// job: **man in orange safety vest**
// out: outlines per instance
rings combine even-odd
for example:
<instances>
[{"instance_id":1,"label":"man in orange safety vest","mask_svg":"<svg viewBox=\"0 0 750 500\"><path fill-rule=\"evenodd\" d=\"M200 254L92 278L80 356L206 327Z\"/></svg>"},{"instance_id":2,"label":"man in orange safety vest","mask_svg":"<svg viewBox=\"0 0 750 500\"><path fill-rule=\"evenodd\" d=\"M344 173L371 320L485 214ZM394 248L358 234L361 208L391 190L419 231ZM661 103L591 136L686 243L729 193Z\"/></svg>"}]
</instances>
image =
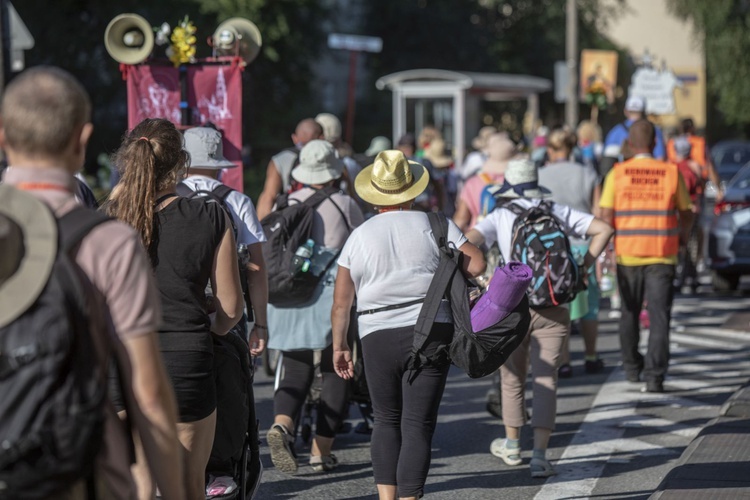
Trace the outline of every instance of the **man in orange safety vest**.
<instances>
[{"instance_id":1,"label":"man in orange safety vest","mask_svg":"<svg viewBox=\"0 0 750 500\"><path fill-rule=\"evenodd\" d=\"M631 125L627 142L634 155L630 160L617 164L606 177L600 202L603 219L615 227L615 247L618 283L622 301L619 329L623 364L629 382L639 382L643 373L647 392L662 392L669 359L669 327L674 290L673 285L680 242L686 240L692 221L692 204L683 179L676 165L654 159L651 154L655 144L655 128L649 121L641 119ZM645 357L637 350L640 338L639 317L645 299L650 319L650 334L647 353Z\"/></svg>"}]
</instances>

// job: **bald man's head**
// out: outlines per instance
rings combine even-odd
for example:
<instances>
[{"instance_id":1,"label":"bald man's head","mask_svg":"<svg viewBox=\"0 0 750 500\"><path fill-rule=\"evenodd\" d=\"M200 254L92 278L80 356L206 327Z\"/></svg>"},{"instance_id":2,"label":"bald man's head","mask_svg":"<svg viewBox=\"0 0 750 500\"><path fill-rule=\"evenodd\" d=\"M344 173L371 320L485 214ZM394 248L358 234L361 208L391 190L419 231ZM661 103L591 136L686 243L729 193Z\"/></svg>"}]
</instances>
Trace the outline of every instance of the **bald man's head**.
<instances>
[{"instance_id":1,"label":"bald man's head","mask_svg":"<svg viewBox=\"0 0 750 500\"><path fill-rule=\"evenodd\" d=\"M655 128L652 123L645 119L641 119L632 123L629 129L628 143L629 143L634 154L645 153L651 153L655 147L656 139Z\"/></svg>"},{"instance_id":2,"label":"bald man's head","mask_svg":"<svg viewBox=\"0 0 750 500\"><path fill-rule=\"evenodd\" d=\"M21 153L52 157L59 155L66 151L73 141L79 139L82 127L91 120L91 105L89 97L82 85L69 73L59 68L48 66L39 66L27 70L14 79L7 87L0 103L0 110L5 146Z\"/></svg>"},{"instance_id":3,"label":"bald man's head","mask_svg":"<svg viewBox=\"0 0 750 500\"><path fill-rule=\"evenodd\" d=\"M323 129L321 125L312 118L307 118L299 122L292 137L294 143L299 146L303 146L312 140L323 139Z\"/></svg>"}]
</instances>

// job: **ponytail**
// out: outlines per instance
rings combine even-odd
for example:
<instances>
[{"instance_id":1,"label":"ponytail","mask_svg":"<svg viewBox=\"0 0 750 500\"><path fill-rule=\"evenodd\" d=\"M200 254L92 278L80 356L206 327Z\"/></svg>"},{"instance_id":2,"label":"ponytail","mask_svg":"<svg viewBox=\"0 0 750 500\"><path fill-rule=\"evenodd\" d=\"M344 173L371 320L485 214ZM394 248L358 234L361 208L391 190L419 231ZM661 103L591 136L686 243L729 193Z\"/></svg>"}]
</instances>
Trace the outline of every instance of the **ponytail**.
<instances>
[{"instance_id":1,"label":"ponytail","mask_svg":"<svg viewBox=\"0 0 750 500\"><path fill-rule=\"evenodd\" d=\"M144 246L153 257L152 246L156 240L154 219L156 192L174 187L182 170L187 166L188 155L182 148L182 136L170 121L159 119L146 119L125 136L121 146L115 154L112 160L123 176L113 193L107 206L107 213L132 226L140 235Z\"/></svg>"}]
</instances>

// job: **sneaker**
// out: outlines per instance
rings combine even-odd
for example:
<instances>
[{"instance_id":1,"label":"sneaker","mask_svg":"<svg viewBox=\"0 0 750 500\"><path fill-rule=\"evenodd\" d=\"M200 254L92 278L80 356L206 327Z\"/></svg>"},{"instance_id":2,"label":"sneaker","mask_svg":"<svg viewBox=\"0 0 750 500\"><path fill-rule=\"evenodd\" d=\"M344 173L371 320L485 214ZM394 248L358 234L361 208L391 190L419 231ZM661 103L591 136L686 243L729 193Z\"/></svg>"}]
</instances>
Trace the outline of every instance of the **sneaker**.
<instances>
[{"instance_id":1,"label":"sneaker","mask_svg":"<svg viewBox=\"0 0 750 500\"><path fill-rule=\"evenodd\" d=\"M315 472L327 472L331 471L337 467L339 463L335 455L332 454L327 456L311 456L309 461L310 465Z\"/></svg>"},{"instance_id":2,"label":"sneaker","mask_svg":"<svg viewBox=\"0 0 750 500\"><path fill-rule=\"evenodd\" d=\"M585 372L589 374L601 373L604 369L604 362L598 357L595 361L587 360L585 362Z\"/></svg>"},{"instance_id":3,"label":"sneaker","mask_svg":"<svg viewBox=\"0 0 750 500\"><path fill-rule=\"evenodd\" d=\"M556 475L557 473L553 466L552 466L548 460L539 458L532 458L530 462L530 473L532 478L545 478Z\"/></svg>"},{"instance_id":4,"label":"sneaker","mask_svg":"<svg viewBox=\"0 0 750 500\"><path fill-rule=\"evenodd\" d=\"M290 474L296 473L298 468L296 456L293 449L294 438L288 430L283 426L279 424L274 424L268 432L266 438L270 451L271 459L275 467L281 471Z\"/></svg>"},{"instance_id":5,"label":"sneaker","mask_svg":"<svg viewBox=\"0 0 750 500\"><path fill-rule=\"evenodd\" d=\"M573 375L573 371L572 366L568 363L564 363L566 364L561 365L559 369L558 370L558 377L561 378L571 378Z\"/></svg>"},{"instance_id":6,"label":"sneaker","mask_svg":"<svg viewBox=\"0 0 750 500\"><path fill-rule=\"evenodd\" d=\"M506 439L502 438L498 438L492 441L490 449L492 455L502 459L505 464L512 466L516 466L521 464L522 460L520 455L521 451L520 447L518 448L506 448Z\"/></svg>"},{"instance_id":7,"label":"sneaker","mask_svg":"<svg viewBox=\"0 0 750 500\"><path fill-rule=\"evenodd\" d=\"M209 483L206 488L206 496L209 498L214 498L212 497L227 495L233 492L237 489L237 485L231 476L221 476L215 477L211 475L209 477Z\"/></svg>"}]
</instances>

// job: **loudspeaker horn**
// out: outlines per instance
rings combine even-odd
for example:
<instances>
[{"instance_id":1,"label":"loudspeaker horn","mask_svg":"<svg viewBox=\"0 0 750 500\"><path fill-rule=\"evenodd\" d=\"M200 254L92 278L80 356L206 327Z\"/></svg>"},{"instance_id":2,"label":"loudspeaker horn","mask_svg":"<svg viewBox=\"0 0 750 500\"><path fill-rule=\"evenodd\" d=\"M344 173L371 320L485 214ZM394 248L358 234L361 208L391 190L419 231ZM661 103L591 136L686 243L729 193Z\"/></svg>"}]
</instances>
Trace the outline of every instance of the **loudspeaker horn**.
<instances>
[{"instance_id":1,"label":"loudspeaker horn","mask_svg":"<svg viewBox=\"0 0 750 500\"><path fill-rule=\"evenodd\" d=\"M220 24L213 34L213 45L216 56L237 56L243 59L245 66L253 61L259 53L262 45L262 39L260 31L255 24L245 18L235 17L227 20Z\"/></svg>"},{"instance_id":2,"label":"loudspeaker horn","mask_svg":"<svg viewBox=\"0 0 750 500\"><path fill-rule=\"evenodd\" d=\"M154 35L152 27L146 19L136 14L129 13L116 16L108 25L105 32L105 48L112 58L121 63L133 65L138 64L147 59L153 50L154 42Z\"/></svg>"}]
</instances>

